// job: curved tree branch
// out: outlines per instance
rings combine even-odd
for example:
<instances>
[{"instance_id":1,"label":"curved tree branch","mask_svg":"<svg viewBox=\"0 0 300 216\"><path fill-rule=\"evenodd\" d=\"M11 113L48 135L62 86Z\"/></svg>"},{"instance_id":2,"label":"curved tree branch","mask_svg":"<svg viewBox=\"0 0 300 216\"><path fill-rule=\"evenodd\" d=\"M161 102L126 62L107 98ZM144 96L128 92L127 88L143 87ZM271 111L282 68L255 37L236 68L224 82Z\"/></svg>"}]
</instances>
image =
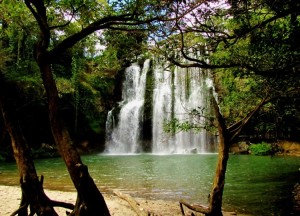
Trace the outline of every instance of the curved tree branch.
<instances>
[{"instance_id":1,"label":"curved tree branch","mask_svg":"<svg viewBox=\"0 0 300 216\"><path fill-rule=\"evenodd\" d=\"M219 30L212 21L210 25L206 23L203 23L202 18L199 21L199 15L197 13L193 13L193 18L195 22L190 24L188 27L185 22L182 22L182 17L179 11L177 9L175 16L176 16L175 23L176 30L179 32L180 42L180 46L178 49L182 56L190 62L184 63L177 61L174 56L168 57L169 61L178 66L187 68L188 67L198 67L210 69L219 68L229 68L238 67L246 69L254 72L260 75L274 75L275 73L280 75L282 71L286 71L283 69L272 68L271 70L264 70L248 63L241 63L231 62L220 64L216 64L210 63L202 59L198 59L194 57L189 56L187 52L189 47L185 43L184 39L187 33L201 33L212 34L207 36L209 39L214 41L214 46L218 46L219 42L223 42L228 45L232 45L236 43L239 39L243 38L249 34L257 29L262 28L273 22L277 20L288 16L295 12L295 7L275 13L272 17L266 19L261 22L248 27L242 30L237 29L234 34L229 34L228 32ZM205 17L209 17L215 13L208 11ZM184 23L184 27L180 24Z\"/></svg>"},{"instance_id":2,"label":"curved tree branch","mask_svg":"<svg viewBox=\"0 0 300 216\"><path fill-rule=\"evenodd\" d=\"M39 0L25 0L25 3L26 5L29 9L37 21L40 28L43 32L44 34L48 32L49 32L49 27L47 21L46 9L44 5L44 2ZM35 9L31 6L34 5Z\"/></svg>"},{"instance_id":3,"label":"curved tree branch","mask_svg":"<svg viewBox=\"0 0 300 216\"><path fill-rule=\"evenodd\" d=\"M50 59L51 60L58 55L74 45L81 40L94 32L102 29L113 28L120 28L120 26L137 26L143 24L150 23L153 21L160 19L160 17L156 17L141 21L137 19L135 20L132 19L132 14L122 14L124 15L108 16L96 21L84 28L80 31L68 37L62 41L54 48L50 51L49 51L48 55Z\"/></svg>"},{"instance_id":4,"label":"curved tree branch","mask_svg":"<svg viewBox=\"0 0 300 216\"><path fill-rule=\"evenodd\" d=\"M251 111L251 112L246 115L243 119L229 127L228 130L230 135L230 139L231 143L240 133L243 129L249 122L249 121L255 113L256 114L260 109L260 108L270 101L270 99L268 95Z\"/></svg>"}]
</instances>

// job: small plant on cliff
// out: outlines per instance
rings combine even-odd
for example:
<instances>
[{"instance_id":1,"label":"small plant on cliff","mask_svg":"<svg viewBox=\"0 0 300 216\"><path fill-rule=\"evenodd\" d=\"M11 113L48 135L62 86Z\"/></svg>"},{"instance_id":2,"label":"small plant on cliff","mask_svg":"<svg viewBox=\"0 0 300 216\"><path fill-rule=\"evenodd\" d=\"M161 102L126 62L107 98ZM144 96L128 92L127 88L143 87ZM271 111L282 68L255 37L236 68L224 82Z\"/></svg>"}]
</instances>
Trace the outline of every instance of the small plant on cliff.
<instances>
[{"instance_id":1,"label":"small plant on cliff","mask_svg":"<svg viewBox=\"0 0 300 216\"><path fill-rule=\"evenodd\" d=\"M268 155L272 154L273 151L272 146L272 145L265 142L262 142L258 144L253 144L250 146L250 150L251 154L256 155Z\"/></svg>"}]
</instances>

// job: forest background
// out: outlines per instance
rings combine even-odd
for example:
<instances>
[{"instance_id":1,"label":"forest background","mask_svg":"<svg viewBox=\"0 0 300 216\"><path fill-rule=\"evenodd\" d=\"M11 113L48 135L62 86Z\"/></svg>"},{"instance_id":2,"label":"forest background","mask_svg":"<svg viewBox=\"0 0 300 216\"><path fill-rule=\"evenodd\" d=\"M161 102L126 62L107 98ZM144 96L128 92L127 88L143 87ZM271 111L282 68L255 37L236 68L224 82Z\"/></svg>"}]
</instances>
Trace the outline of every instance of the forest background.
<instances>
[{"instance_id":1,"label":"forest background","mask_svg":"<svg viewBox=\"0 0 300 216\"><path fill-rule=\"evenodd\" d=\"M214 80L220 100L220 107L228 122L234 122L239 120L240 116L249 111L259 99L261 93L267 89L276 89L277 96L298 85L298 76L297 67L299 43L297 39L299 32L299 19L296 11L289 5L296 4L291 1L284 3L275 2L271 5L263 1L255 4L250 2L243 4L237 1L231 4L237 8L218 12L212 8L194 16L207 17L206 25L199 26L200 21L194 21L193 26L179 26L187 29L185 39L190 43L180 44L178 36L168 43L172 44L172 48L181 46L191 47L198 43L207 43L203 36L199 37L199 32L206 32L207 36L209 32L213 49L219 48L211 58L215 65L221 68L224 64L226 69L215 69ZM86 150L87 145L92 149L103 150L105 142L105 125L107 113L121 98L121 89L124 69L137 60L141 62L152 55L148 45L149 39L146 32L137 28L133 29L125 31L108 29L91 35L63 53L52 66L59 94L61 115L67 125L73 141L78 147ZM49 124L46 97L40 74L33 55L38 29L33 18L23 4L12 1L9 4L2 0L1 7L2 14L1 19L1 68L6 78L10 83L10 88L4 92L12 95L13 101L23 133L38 157L40 146L52 147L54 143ZM297 140L299 131L299 98L292 91L290 96L280 100L273 100L258 113L242 136L247 140L254 139L256 143L265 140L273 142L279 139L288 139ZM90 10L85 14L81 14L81 20L72 22L64 28L57 29L52 33L51 43L58 44L66 35L76 31L81 28L81 22L87 22L96 13L96 9ZM10 140L1 119L1 156L5 158L12 157L9 144ZM230 30L235 37L224 39L225 28ZM55 11L51 11L49 18L54 23L61 17L55 17ZM92 6L85 2L81 10L85 9ZM66 6L61 2L57 7L63 10ZM169 33L164 32L164 37L175 33L168 29ZM228 20L229 13L234 14L235 18ZM194 15L189 15L187 23L192 19ZM198 64L197 66L210 68L205 65ZM277 13L278 19L271 16ZM164 50L170 56L172 52ZM293 12L296 19L292 20Z\"/></svg>"},{"instance_id":2,"label":"forest background","mask_svg":"<svg viewBox=\"0 0 300 216\"><path fill-rule=\"evenodd\" d=\"M41 147L48 149L44 153L49 154L49 149L58 149L64 159L76 188L84 194L80 182L82 176L86 177L86 170L74 146L82 150L92 149L103 150L105 139L105 123L107 113L121 97L120 90L124 69L135 61L141 62L152 55L162 55L173 64L183 67L198 67L212 71L218 97L213 103L216 113L216 125L221 145L225 148L219 152L226 156L221 173L225 174L229 145L239 138L250 141L262 141L275 142L281 139L298 140L299 124L299 44L299 4L296 0L284 1L183 1L61 1L2 1L1 2L1 102L3 117L1 121L1 156L7 160L13 155L10 142L14 137L17 144L24 137L14 133L14 128L19 128L35 156L42 157ZM29 164L26 158L31 158L24 147L22 157L14 155L21 168ZM175 124L170 122L171 131L196 129L195 125ZM186 51L195 49L206 52L205 57L195 58ZM179 58L178 51L189 63Z\"/></svg>"}]
</instances>

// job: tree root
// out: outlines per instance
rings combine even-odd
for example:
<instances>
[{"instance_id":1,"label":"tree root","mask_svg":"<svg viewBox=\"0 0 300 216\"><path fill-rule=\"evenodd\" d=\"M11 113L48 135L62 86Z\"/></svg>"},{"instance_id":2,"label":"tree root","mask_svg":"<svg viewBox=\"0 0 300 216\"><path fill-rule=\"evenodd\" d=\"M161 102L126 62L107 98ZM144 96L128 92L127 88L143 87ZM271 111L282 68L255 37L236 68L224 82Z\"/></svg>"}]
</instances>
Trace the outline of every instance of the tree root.
<instances>
[{"instance_id":1,"label":"tree root","mask_svg":"<svg viewBox=\"0 0 300 216\"><path fill-rule=\"evenodd\" d=\"M54 207L61 207L72 210L74 209L74 205L73 204L57 201L52 200L46 196L46 195L43 189L43 184L44 176L41 176L41 177L40 181L36 181L38 185L29 184L23 181L23 178L20 179L21 187L22 191L21 206L17 210L13 212L10 216L14 216L18 214L19 216L32 216L36 214L39 215L48 216L57 216L59 215L55 212ZM35 191L34 195L31 194L33 187ZM28 215L28 206L30 209L30 214ZM38 212L43 212L41 213Z\"/></svg>"},{"instance_id":2,"label":"tree root","mask_svg":"<svg viewBox=\"0 0 300 216\"><path fill-rule=\"evenodd\" d=\"M14 216L18 214L22 211L26 211L25 210L27 211L28 205L28 203L23 204L25 205L20 206L20 208L13 212L10 216Z\"/></svg>"},{"instance_id":3,"label":"tree root","mask_svg":"<svg viewBox=\"0 0 300 216\"><path fill-rule=\"evenodd\" d=\"M75 165L75 166L77 170L79 178L78 177L75 183L74 183L77 190L77 197L76 201L75 206L72 212L68 213L67 214L67 215L72 216L110 216L110 213L105 201L104 198L91 177L88 172L88 167L81 163L79 163Z\"/></svg>"}]
</instances>

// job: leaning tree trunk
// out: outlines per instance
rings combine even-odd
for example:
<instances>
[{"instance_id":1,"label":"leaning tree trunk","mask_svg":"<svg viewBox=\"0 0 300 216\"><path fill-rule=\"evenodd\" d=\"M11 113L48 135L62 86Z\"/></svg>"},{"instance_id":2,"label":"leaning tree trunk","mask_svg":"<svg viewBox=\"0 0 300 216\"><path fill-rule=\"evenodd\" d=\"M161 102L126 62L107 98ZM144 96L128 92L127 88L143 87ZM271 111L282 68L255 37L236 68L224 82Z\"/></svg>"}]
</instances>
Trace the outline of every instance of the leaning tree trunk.
<instances>
[{"instance_id":1,"label":"leaning tree trunk","mask_svg":"<svg viewBox=\"0 0 300 216\"><path fill-rule=\"evenodd\" d=\"M183 216L184 214L183 205L194 211L203 213L207 216L222 216L222 199L225 182L225 176L227 167L227 163L229 156L229 150L230 146L236 138L241 132L249 122L249 121L260 109L263 106L271 100L267 93L262 101L250 112L242 119L231 126L226 128L225 120L220 111L217 103L215 99L216 98L212 98L213 102L213 107L215 112L219 138L218 143L218 160L217 164L216 173L214 179L212 190L209 196L209 205L208 207L200 205L191 205L183 200L180 200L180 206Z\"/></svg>"},{"instance_id":2,"label":"leaning tree trunk","mask_svg":"<svg viewBox=\"0 0 300 216\"><path fill-rule=\"evenodd\" d=\"M28 146L17 121L16 122L15 114L11 112L15 109L9 106L11 101L7 100L5 93L5 82L2 74L0 71L0 109L2 113L5 126L11 138L11 142L13 150L14 157L16 161L18 168L20 176L21 181L22 197L21 201L20 208L11 215L28 216L28 206L30 209L30 215L33 215L35 213L40 216L53 216L57 215L53 207L55 202L49 199L44 192L42 185L43 181L39 181L33 161L31 158ZM10 91L6 89L6 93ZM66 205L69 207L71 205ZM75 206L71 206L71 208Z\"/></svg>"},{"instance_id":3,"label":"leaning tree trunk","mask_svg":"<svg viewBox=\"0 0 300 216\"><path fill-rule=\"evenodd\" d=\"M231 141L231 136L225 124L225 121L219 110L217 103L213 97L213 104L214 110L216 114L216 119L218 131L219 138L218 143L218 159L217 164L216 171L211 192L209 195L209 206L197 205L192 205L182 200L179 201L182 214L185 216L183 206L185 206L191 210L205 214L207 216L222 216L222 199L225 182L225 178L227 163L229 156L229 149Z\"/></svg>"},{"instance_id":4,"label":"leaning tree trunk","mask_svg":"<svg viewBox=\"0 0 300 216\"><path fill-rule=\"evenodd\" d=\"M216 171L214 179L213 184L212 190L209 197L209 212L205 215L217 216L222 215L222 199L225 182L225 175L227 166L227 162L229 157L230 137L229 131L228 130L225 124L225 121L219 110L219 108L214 98L213 100L213 104L216 115L217 126L218 130L219 137L218 144L218 159Z\"/></svg>"},{"instance_id":5,"label":"leaning tree trunk","mask_svg":"<svg viewBox=\"0 0 300 216\"><path fill-rule=\"evenodd\" d=\"M104 199L102 195L95 184L88 171L87 166L82 163L80 156L76 149L72 143L69 133L67 129L62 120L62 116L59 115L58 100L58 91L52 74L51 65L46 59L40 58L38 62L42 76L44 86L47 94L49 110L49 116L52 133L57 146L60 153L66 165L71 178L76 189L78 194L76 203L74 211L69 215L80 216L102 216L100 215L106 216L110 214Z\"/></svg>"}]
</instances>

